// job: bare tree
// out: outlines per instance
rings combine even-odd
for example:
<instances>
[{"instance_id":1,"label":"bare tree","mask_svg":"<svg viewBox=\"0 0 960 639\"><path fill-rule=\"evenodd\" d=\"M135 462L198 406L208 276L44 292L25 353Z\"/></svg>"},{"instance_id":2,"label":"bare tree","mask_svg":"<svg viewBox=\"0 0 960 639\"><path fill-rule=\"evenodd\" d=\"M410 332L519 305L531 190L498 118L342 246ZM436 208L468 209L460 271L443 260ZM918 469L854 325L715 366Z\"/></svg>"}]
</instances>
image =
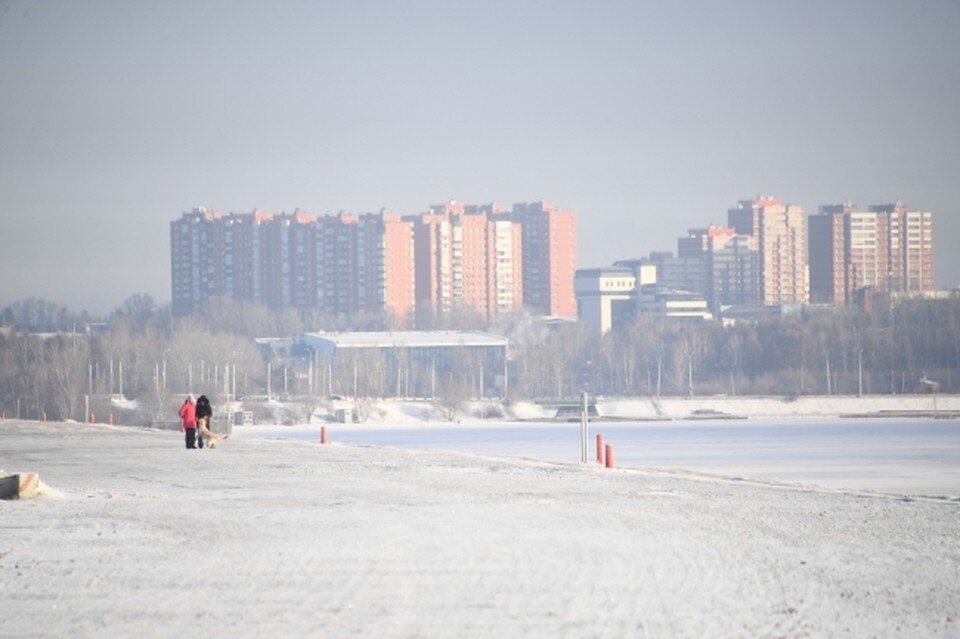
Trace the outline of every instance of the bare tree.
<instances>
[{"instance_id":1,"label":"bare tree","mask_svg":"<svg viewBox=\"0 0 960 639\"><path fill-rule=\"evenodd\" d=\"M325 403L323 398L319 395L313 394L302 395L297 397L296 401L291 403L291 409L296 420L300 423L310 424L316 411L323 407Z\"/></svg>"},{"instance_id":2,"label":"bare tree","mask_svg":"<svg viewBox=\"0 0 960 639\"><path fill-rule=\"evenodd\" d=\"M470 388L462 376L458 376L449 372L438 385L438 397L434 408L441 418L451 422L456 420L457 416L464 408L470 396Z\"/></svg>"},{"instance_id":3,"label":"bare tree","mask_svg":"<svg viewBox=\"0 0 960 639\"><path fill-rule=\"evenodd\" d=\"M89 349L87 343L77 336L58 336L45 342L45 365L43 370L46 375L47 394L55 409L56 413L61 419L76 418L80 416L86 389L87 365Z\"/></svg>"},{"instance_id":4,"label":"bare tree","mask_svg":"<svg viewBox=\"0 0 960 639\"><path fill-rule=\"evenodd\" d=\"M373 417L383 418L383 410L379 408L377 404L372 398L366 397L360 397L355 400L354 405L354 412L357 422L365 422Z\"/></svg>"}]
</instances>

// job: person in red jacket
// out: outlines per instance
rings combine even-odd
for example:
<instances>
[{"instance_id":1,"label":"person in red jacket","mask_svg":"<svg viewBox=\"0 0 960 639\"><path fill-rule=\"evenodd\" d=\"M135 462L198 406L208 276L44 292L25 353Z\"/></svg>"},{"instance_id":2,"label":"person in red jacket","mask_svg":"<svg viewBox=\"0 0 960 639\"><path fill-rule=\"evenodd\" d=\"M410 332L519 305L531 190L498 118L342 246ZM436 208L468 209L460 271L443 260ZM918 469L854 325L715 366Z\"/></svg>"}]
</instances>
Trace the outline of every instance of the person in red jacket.
<instances>
[{"instance_id":1,"label":"person in red jacket","mask_svg":"<svg viewBox=\"0 0 960 639\"><path fill-rule=\"evenodd\" d=\"M197 426L196 417L196 409L193 395L190 394L180 408L178 412L181 419L181 424L180 431L185 433L185 441L187 449L196 449L196 430Z\"/></svg>"}]
</instances>

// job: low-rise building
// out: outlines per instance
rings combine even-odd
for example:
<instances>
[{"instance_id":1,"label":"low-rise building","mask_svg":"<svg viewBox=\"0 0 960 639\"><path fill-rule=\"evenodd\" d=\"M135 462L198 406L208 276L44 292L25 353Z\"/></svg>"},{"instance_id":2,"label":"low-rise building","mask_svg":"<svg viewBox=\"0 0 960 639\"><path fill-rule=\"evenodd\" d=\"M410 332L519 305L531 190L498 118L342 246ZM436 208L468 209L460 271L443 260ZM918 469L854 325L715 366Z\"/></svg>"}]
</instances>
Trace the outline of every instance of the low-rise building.
<instances>
[{"instance_id":1,"label":"low-rise building","mask_svg":"<svg viewBox=\"0 0 960 639\"><path fill-rule=\"evenodd\" d=\"M632 315L635 309L634 295L637 285L637 277L633 269L625 267L604 267L606 268L582 269L575 271L574 287L578 308L578 317L588 328L592 332L603 334L610 330L615 322L619 324L625 314Z\"/></svg>"},{"instance_id":2,"label":"low-rise building","mask_svg":"<svg viewBox=\"0 0 960 639\"><path fill-rule=\"evenodd\" d=\"M667 286L658 280L659 272L656 264L645 260L629 260L610 267L577 270L574 280L579 320L592 332L602 335L614 328L625 324L640 315L655 316L665 318L692 318L706 320L713 318L706 298L701 294Z\"/></svg>"},{"instance_id":3,"label":"low-rise building","mask_svg":"<svg viewBox=\"0 0 960 639\"><path fill-rule=\"evenodd\" d=\"M508 389L507 356L508 338L477 331L390 331L386 332L306 333L301 340L316 365L319 374L327 370L326 380L339 380L347 385L343 388L327 388L330 394L338 393L352 396L403 397L436 397L444 390L455 386L462 387L470 397L505 397Z\"/></svg>"}]
</instances>

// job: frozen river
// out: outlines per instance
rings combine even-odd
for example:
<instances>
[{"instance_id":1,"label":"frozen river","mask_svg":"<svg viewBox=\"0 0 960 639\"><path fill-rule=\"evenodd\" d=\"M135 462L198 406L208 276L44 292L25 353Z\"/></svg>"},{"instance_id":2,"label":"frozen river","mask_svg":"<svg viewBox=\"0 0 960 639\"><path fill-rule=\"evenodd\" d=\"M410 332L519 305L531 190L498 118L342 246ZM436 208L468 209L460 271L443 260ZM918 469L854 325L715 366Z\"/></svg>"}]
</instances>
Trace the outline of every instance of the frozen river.
<instances>
[{"instance_id":1,"label":"frozen river","mask_svg":"<svg viewBox=\"0 0 960 639\"><path fill-rule=\"evenodd\" d=\"M595 459L595 434L603 433L606 443L614 445L617 466L701 471L732 476L814 484L832 488L872 490L912 494L960 496L960 422L948 420L839 419L795 421L591 422L589 428L589 459ZM411 425L378 429L374 426L328 425L329 439L337 442L533 458L575 462L580 460L580 424L484 424L480 426ZM318 440L320 425L304 426L257 426L236 428L233 436Z\"/></svg>"}]
</instances>

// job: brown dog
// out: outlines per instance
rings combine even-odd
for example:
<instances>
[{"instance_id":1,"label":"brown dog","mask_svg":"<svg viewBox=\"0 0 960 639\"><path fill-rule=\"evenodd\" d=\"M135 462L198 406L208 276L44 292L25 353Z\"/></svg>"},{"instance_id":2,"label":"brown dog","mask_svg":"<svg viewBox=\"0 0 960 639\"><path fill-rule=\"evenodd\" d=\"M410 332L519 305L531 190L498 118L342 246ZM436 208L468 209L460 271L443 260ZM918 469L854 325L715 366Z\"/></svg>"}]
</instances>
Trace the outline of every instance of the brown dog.
<instances>
[{"instance_id":1,"label":"brown dog","mask_svg":"<svg viewBox=\"0 0 960 639\"><path fill-rule=\"evenodd\" d=\"M208 424L208 418L201 418L198 422L199 435L203 440L204 444L211 449L215 447L223 438L209 429Z\"/></svg>"}]
</instances>

